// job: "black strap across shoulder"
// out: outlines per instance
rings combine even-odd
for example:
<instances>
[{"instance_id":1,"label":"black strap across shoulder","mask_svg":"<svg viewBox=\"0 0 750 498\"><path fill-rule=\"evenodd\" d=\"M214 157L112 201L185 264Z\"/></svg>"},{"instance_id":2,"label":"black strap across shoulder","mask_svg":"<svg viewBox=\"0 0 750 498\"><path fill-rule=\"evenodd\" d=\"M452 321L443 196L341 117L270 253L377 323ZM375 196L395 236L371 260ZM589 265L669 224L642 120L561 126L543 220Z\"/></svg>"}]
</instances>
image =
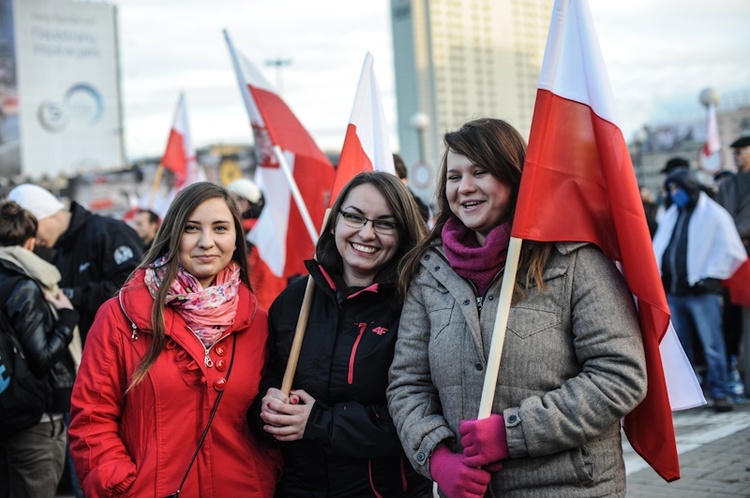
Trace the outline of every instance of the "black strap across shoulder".
<instances>
[{"instance_id":1,"label":"black strap across shoulder","mask_svg":"<svg viewBox=\"0 0 750 498\"><path fill-rule=\"evenodd\" d=\"M166 498L175 498L179 497L182 488L196 459L200 449L205 439L217 411L220 401L224 394L225 390L220 391L215 402L207 424L202 434L195 451L180 483L176 491ZM231 374L236 348L236 332L233 335L233 344L231 358L226 377L227 385Z\"/></svg>"}]
</instances>

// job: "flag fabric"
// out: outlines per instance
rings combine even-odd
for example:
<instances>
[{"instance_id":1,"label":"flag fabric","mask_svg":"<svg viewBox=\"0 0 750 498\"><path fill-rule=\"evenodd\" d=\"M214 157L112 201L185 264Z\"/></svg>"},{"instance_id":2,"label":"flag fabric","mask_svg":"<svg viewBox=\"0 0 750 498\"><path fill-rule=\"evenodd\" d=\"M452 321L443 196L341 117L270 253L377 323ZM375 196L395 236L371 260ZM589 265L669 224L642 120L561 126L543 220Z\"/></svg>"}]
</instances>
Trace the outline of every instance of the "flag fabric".
<instances>
[{"instance_id":1,"label":"flag fabric","mask_svg":"<svg viewBox=\"0 0 750 498\"><path fill-rule=\"evenodd\" d=\"M205 180L205 175L197 163L195 151L192 142L188 124L188 119L184 94L180 93L179 98L165 152L160 163L175 174L175 193L191 183Z\"/></svg>"},{"instance_id":2,"label":"flag fabric","mask_svg":"<svg viewBox=\"0 0 750 498\"><path fill-rule=\"evenodd\" d=\"M721 150L721 146L718 129L715 106L713 103L709 103L707 111L706 141L702 150L704 156L708 157Z\"/></svg>"},{"instance_id":3,"label":"flag fabric","mask_svg":"<svg viewBox=\"0 0 750 498\"><path fill-rule=\"evenodd\" d=\"M374 59L371 53L367 52L361 73L349 122L329 202L329 208L333 205L339 193L349 180L359 173L365 171L385 171L395 175L393 156L388 137L388 130L384 115L382 101L380 92L373 68Z\"/></svg>"},{"instance_id":4,"label":"flag fabric","mask_svg":"<svg viewBox=\"0 0 750 498\"><path fill-rule=\"evenodd\" d=\"M255 152L258 163L255 180L265 196L265 206L255 226L249 236L249 240L257 247L259 258L277 278L286 278L307 273L303 260L313 258L315 247L292 196L291 188L274 154L273 146L280 146L314 224L320 230L334 176L333 166L286 104L256 68L240 53L236 51L226 31L225 37L254 135Z\"/></svg>"},{"instance_id":5,"label":"flag fabric","mask_svg":"<svg viewBox=\"0 0 750 498\"><path fill-rule=\"evenodd\" d=\"M533 117L528 147L512 231L513 237L538 241L586 241L596 244L608 257L620 262L627 284L636 298L645 351L648 380L648 391L644 401L625 417L624 428L631 445L662 478L671 481L679 478L679 465L667 387L660 351L660 343L669 325L669 310L654 256L649 233L629 152L616 119L613 95L586 0L555 0ZM682 389L694 389L696 385L677 382ZM691 368L685 375L694 377ZM688 397L703 397L699 392Z\"/></svg>"},{"instance_id":6,"label":"flag fabric","mask_svg":"<svg viewBox=\"0 0 750 498\"><path fill-rule=\"evenodd\" d=\"M724 286L728 288L730 300L733 304L745 307L750 307L750 259L745 259L739 268L733 273L731 277L723 282Z\"/></svg>"}]
</instances>

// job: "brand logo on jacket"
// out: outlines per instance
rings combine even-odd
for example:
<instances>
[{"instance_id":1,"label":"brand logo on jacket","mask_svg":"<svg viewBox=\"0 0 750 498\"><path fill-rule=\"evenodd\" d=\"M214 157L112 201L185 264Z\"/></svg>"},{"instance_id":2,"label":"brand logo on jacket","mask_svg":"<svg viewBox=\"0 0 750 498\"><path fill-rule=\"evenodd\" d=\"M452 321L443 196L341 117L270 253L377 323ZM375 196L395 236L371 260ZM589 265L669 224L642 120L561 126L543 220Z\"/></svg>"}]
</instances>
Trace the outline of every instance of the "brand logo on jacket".
<instances>
[{"instance_id":1,"label":"brand logo on jacket","mask_svg":"<svg viewBox=\"0 0 750 498\"><path fill-rule=\"evenodd\" d=\"M123 263L133 258L134 254L132 250L129 246L122 245L115 249L114 256L115 261L118 265Z\"/></svg>"},{"instance_id":2,"label":"brand logo on jacket","mask_svg":"<svg viewBox=\"0 0 750 498\"><path fill-rule=\"evenodd\" d=\"M85 262L79 266L79 273L82 273L88 269L89 266L90 268L91 263L89 262Z\"/></svg>"},{"instance_id":3,"label":"brand logo on jacket","mask_svg":"<svg viewBox=\"0 0 750 498\"><path fill-rule=\"evenodd\" d=\"M380 336L385 335L383 334L387 333L388 329L383 327L377 327L373 329L371 331Z\"/></svg>"}]
</instances>

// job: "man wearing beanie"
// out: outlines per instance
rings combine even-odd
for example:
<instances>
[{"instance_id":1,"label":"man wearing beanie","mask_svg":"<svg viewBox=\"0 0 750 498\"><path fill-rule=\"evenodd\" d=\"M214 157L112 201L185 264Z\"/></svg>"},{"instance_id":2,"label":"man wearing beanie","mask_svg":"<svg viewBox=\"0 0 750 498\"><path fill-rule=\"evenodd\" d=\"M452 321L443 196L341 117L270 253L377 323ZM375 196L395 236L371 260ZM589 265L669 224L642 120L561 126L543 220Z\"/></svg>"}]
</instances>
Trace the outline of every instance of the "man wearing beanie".
<instances>
[{"instance_id":1,"label":"man wearing beanie","mask_svg":"<svg viewBox=\"0 0 750 498\"><path fill-rule=\"evenodd\" d=\"M732 219L728 212L703 192L693 173L688 168L679 168L670 172L665 181L665 189L672 202L662 218L653 239L653 246L658 266L661 273L675 330L689 359L693 363L693 326L702 345L707 366L705 385L714 402L714 409L719 412L731 411L733 407L729 401L727 360L722 324L722 290L721 281L730 277L742 263L746 257L745 251Z\"/></svg>"},{"instance_id":2,"label":"man wearing beanie","mask_svg":"<svg viewBox=\"0 0 750 498\"><path fill-rule=\"evenodd\" d=\"M35 216L39 223L37 232L36 243L40 247L55 250L51 261L61 272L60 286L80 315L79 330L84 341L89 328L100 305L115 294L138 264L143 253L143 246L136 232L123 221L94 214L74 201L68 210L51 192L32 184L23 184L12 189L8 197Z\"/></svg>"}]
</instances>

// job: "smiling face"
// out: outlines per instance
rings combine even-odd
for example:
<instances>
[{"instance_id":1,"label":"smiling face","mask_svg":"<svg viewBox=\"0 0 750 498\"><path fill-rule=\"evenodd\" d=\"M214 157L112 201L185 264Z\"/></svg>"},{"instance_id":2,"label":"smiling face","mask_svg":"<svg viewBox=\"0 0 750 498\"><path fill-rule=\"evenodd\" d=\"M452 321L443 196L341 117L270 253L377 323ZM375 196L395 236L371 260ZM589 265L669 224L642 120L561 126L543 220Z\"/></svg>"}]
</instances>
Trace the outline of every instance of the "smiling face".
<instances>
[{"instance_id":1,"label":"smiling face","mask_svg":"<svg viewBox=\"0 0 750 498\"><path fill-rule=\"evenodd\" d=\"M446 195L449 207L453 214L459 218L466 227L474 231L480 245L484 244L487 234L494 228L500 225L507 215L511 193L510 186L500 181L485 169L472 163L467 157L456 153L449 149L446 158Z\"/></svg>"},{"instance_id":2,"label":"smiling face","mask_svg":"<svg viewBox=\"0 0 750 498\"><path fill-rule=\"evenodd\" d=\"M230 209L222 198L212 198L200 204L188 218L180 239L178 258L180 265L191 274L196 277L204 288L210 286L217 274L228 265L236 248L236 240L237 236L233 218Z\"/></svg>"},{"instance_id":3,"label":"smiling face","mask_svg":"<svg viewBox=\"0 0 750 498\"><path fill-rule=\"evenodd\" d=\"M393 258L397 251L399 239L398 230L393 230L389 233L375 232L372 221L368 221L360 228L356 228L349 225L343 216L339 212L334 227L334 235L337 249L343 261L343 275L345 283L350 287L370 285L379 269ZM359 215L372 220L379 220L396 223L396 219L386 200L376 187L370 184L362 184L351 190L341 206L341 210L347 213Z\"/></svg>"}]
</instances>

